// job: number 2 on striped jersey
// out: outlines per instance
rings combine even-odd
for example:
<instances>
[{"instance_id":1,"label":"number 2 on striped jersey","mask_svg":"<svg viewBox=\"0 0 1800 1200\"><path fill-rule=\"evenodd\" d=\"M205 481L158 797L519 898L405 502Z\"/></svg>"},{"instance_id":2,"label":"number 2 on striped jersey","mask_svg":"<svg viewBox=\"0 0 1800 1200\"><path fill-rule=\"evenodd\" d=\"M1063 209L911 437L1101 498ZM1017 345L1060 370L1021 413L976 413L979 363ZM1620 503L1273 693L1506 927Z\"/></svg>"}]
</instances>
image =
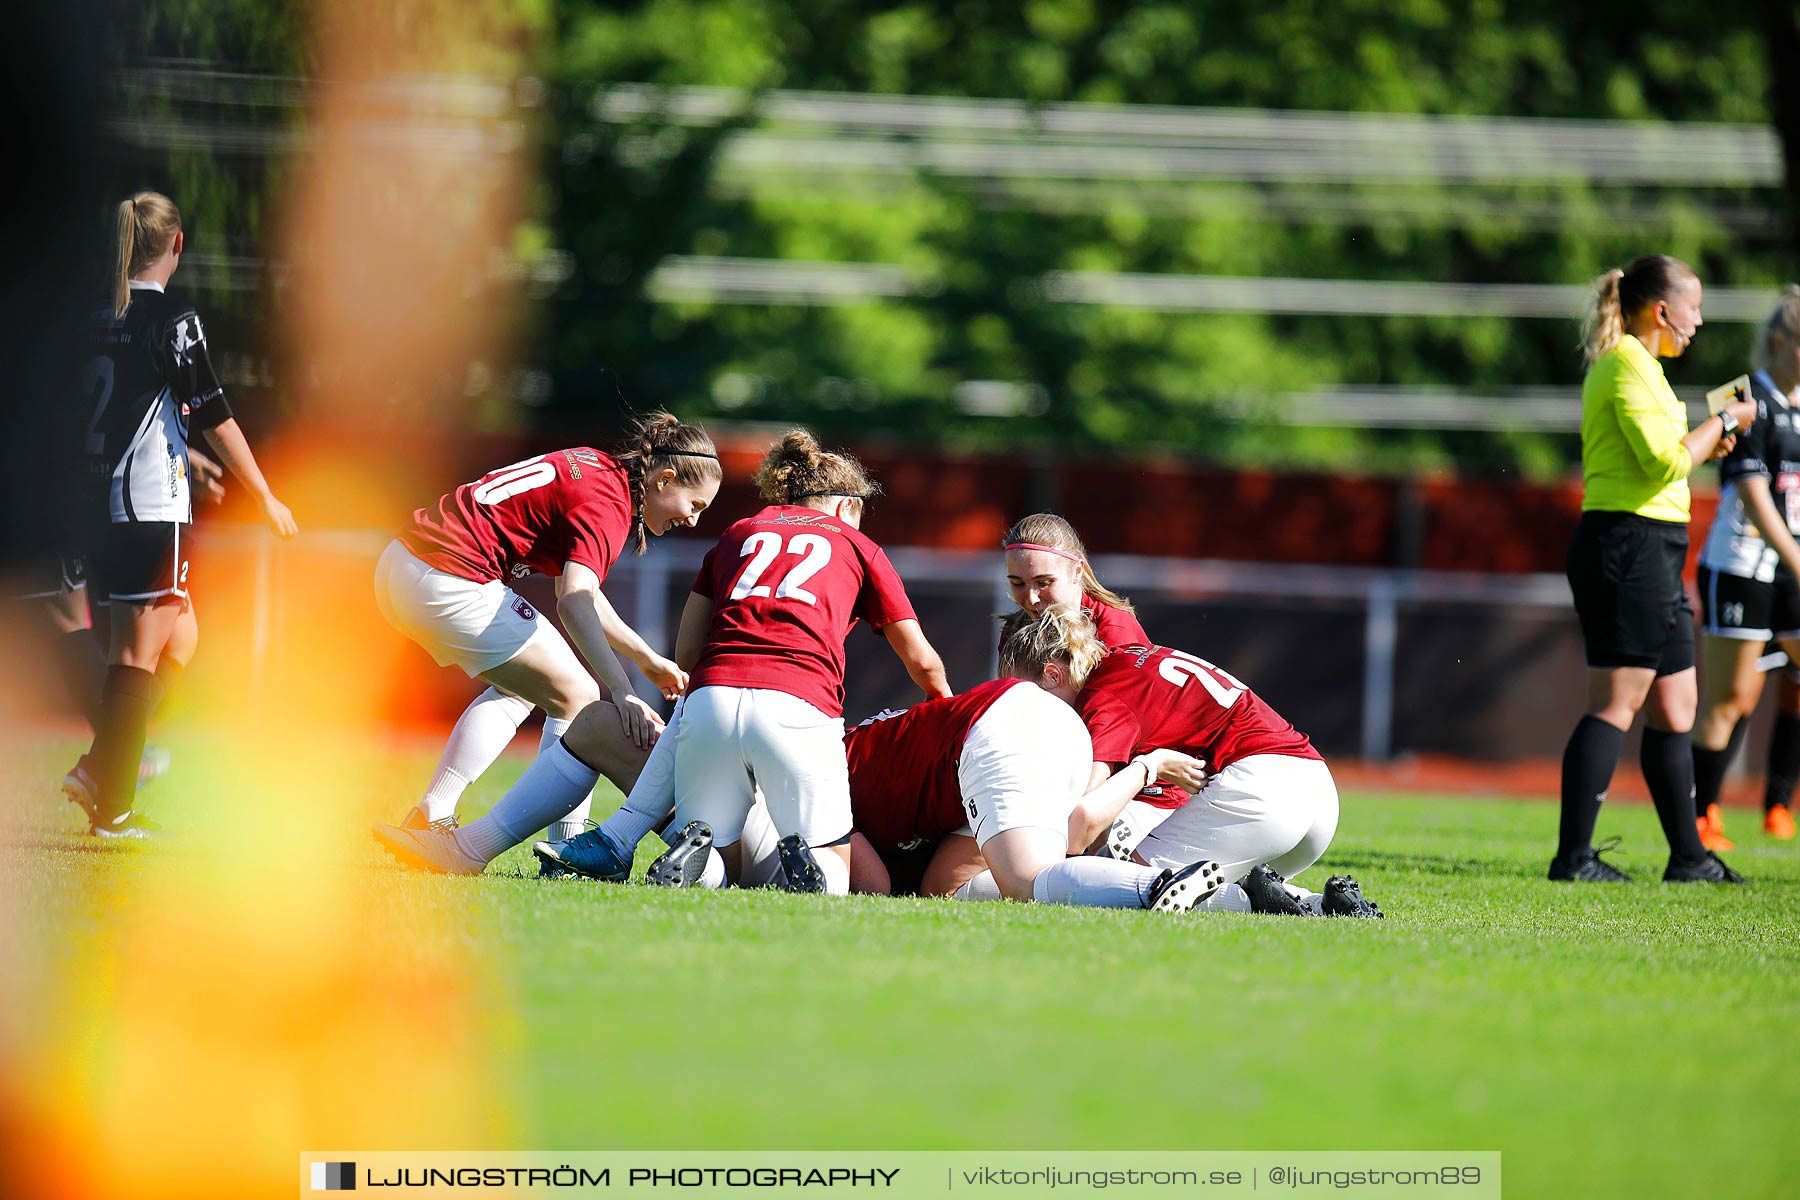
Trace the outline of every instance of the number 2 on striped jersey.
<instances>
[{"instance_id":1,"label":"number 2 on striped jersey","mask_svg":"<svg viewBox=\"0 0 1800 1200\"><path fill-rule=\"evenodd\" d=\"M753 534L741 545L740 556L750 556L750 560L731 591L730 598L734 600L756 597L790 598L816 606L817 596L802 587L830 562L831 542L817 534L797 533L786 543L787 554L804 556L800 562L791 567L771 594L771 585L759 582L782 549L782 540L779 534L764 531Z\"/></svg>"},{"instance_id":2,"label":"number 2 on striped jersey","mask_svg":"<svg viewBox=\"0 0 1800 1200\"><path fill-rule=\"evenodd\" d=\"M1247 691L1247 687L1228 672L1203 659L1179 650L1171 650L1159 667L1159 676L1179 687L1184 687L1189 679L1197 680L1223 708L1229 708ZM1230 686L1226 686L1219 681L1225 680Z\"/></svg>"}]
</instances>

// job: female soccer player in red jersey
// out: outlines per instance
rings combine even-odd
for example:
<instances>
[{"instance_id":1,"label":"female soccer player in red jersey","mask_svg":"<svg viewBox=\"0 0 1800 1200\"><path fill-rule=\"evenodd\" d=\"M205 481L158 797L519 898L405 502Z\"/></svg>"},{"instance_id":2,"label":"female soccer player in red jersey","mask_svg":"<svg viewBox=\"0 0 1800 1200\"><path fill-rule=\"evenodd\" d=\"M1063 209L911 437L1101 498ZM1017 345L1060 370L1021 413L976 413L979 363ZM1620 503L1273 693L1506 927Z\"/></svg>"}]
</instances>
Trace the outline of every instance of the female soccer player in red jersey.
<instances>
[{"instance_id":1,"label":"female soccer player in red jersey","mask_svg":"<svg viewBox=\"0 0 1800 1200\"><path fill-rule=\"evenodd\" d=\"M704 644L693 669L674 748L675 821L688 832L651 870L651 882L692 883L678 867L697 847L681 852L696 823L707 828L733 880L740 864L737 842L759 790L778 834L790 889L844 893L848 888L850 801L843 746L842 703L846 636L859 618L884 636L927 697L950 695L941 659L923 635L899 577L878 545L859 532L865 501L877 491L853 457L823 450L809 432L794 430L770 450L755 482L769 507L733 525L705 557L683 614L678 645Z\"/></svg>"},{"instance_id":2,"label":"female soccer player in red jersey","mask_svg":"<svg viewBox=\"0 0 1800 1200\"><path fill-rule=\"evenodd\" d=\"M809 847L845 840L850 825L842 743L842 688L845 636L859 617L885 636L927 698L949 694L940 658L924 637L896 574L879 548L859 532L864 501L878 490L851 456L822 451L810 433L796 429L769 451L755 479L768 508L729 529L699 571L677 636L676 660L694 671L689 689L622 808L596 830L533 847L540 860L595 879L628 879L636 847L647 834L667 823L679 797L690 809L680 814L670 850L653 864L649 881L670 886L724 883L727 857L735 880L742 858L737 844L757 786L768 792L789 837L783 848L796 867L790 886L841 891L847 888L847 847L833 845L821 869ZM552 795L572 782L535 765L513 790ZM585 713L564 738L567 750L587 758L590 721ZM699 733L687 733L696 711L702 714Z\"/></svg>"},{"instance_id":3,"label":"female soccer player in red jersey","mask_svg":"<svg viewBox=\"0 0 1800 1200\"><path fill-rule=\"evenodd\" d=\"M1045 512L1024 517L1009 530L1003 540L1008 584L1015 604L1035 618L1053 603L1079 604L1094 622L1099 639L1109 650L1128 645L1154 645L1138 620L1130 601L1101 584L1089 563L1085 547L1071 525L1064 518Z\"/></svg>"},{"instance_id":4,"label":"female soccer player in red jersey","mask_svg":"<svg viewBox=\"0 0 1800 1200\"><path fill-rule=\"evenodd\" d=\"M1067 705L1021 677L1002 677L948 699L930 700L899 713L884 714L851 730L846 739L856 836L853 840L853 886L859 891L887 894L894 889L887 865L917 846L933 854L917 890L920 894L1182 911L1208 900L1224 881L1215 862L1160 869L1102 858L1070 858L1070 815L1084 796L1092 754L1086 729ZM1142 757L1145 774L1200 783L1200 762L1181 752L1157 749ZM1086 622L1054 630L1068 639L1061 652L1088 664L1105 652ZM1144 782L1135 770L1122 773L1085 801L1122 807ZM1006 664L1014 666L1015 643L1009 642Z\"/></svg>"},{"instance_id":5,"label":"female soccer player in red jersey","mask_svg":"<svg viewBox=\"0 0 1800 1200\"><path fill-rule=\"evenodd\" d=\"M1151 866L1176 867L1205 857L1220 862L1227 880L1238 881L1265 864L1284 881L1315 863L1328 846L1338 824L1338 797L1331 773L1308 739L1228 672L1187 652L1157 647L1132 647L1110 653L1090 670L1085 661L1057 652L1012 657L1010 667L1074 707L1091 735L1093 756L1089 795L1071 817L1071 845L1083 845L1104 830L1116 814L1117 796L1091 790L1124 769L1141 768L1134 757L1167 746L1207 760L1212 773L1191 799L1143 839L1133 857ZM1087 619L1070 606L1054 606L1014 635L1054 647L1067 638L1055 629ZM1377 915L1349 881L1332 881L1324 896L1324 911L1350 915ZM1259 889L1260 877L1247 883L1253 901L1267 901L1269 889Z\"/></svg>"},{"instance_id":6,"label":"female soccer player in red jersey","mask_svg":"<svg viewBox=\"0 0 1800 1200\"><path fill-rule=\"evenodd\" d=\"M186 244L178 209L165 195L141 191L118 204L114 294L96 316L82 378L88 403L82 444L89 494L82 500L90 522L89 563L97 592L111 608L109 665L94 719L94 745L64 780L64 792L84 808L96 836L145 837L153 830L132 812L149 715L196 649L198 633L189 580L193 511L189 440L192 430L202 431L221 462L249 490L272 529L284 539L298 530L291 512L269 489L213 370L201 321L193 307L166 293Z\"/></svg>"},{"instance_id":7,"label":"female soccer player in red jersey","mask_svg":"<svg viewBox=\"0 0 1800 1200\"><path fill-rule=\"evenodd\" d=\"M1089 563L1084 544L1068 521L1052 513L1037 513L1019 520L1003 538L1007 578L1012 597L1021 611L1036 618L1053 604L1078 604L1094 623L1098 638L1107 649L1154 645L1141 625L1129 600L1102 584ZM1189 792L1171 783L1154 781L1121 810L1106 832L1103 850L1114 857L1127 858L1142 838L1187 801ZM1007 635L1001 631L1002 648Z\"/></svg>"},{"instance_id":8,"label":"female soccer player in red jersey","mask_svg":"<svg viewBox=\"0 0 1800 1200\"><path fill-rule=\"evenodd\" d=\"M376 572L377 601L388 622L427 649L441 665L454 665L491 685L460 718L424 798L398 830L382 826L377 836L400 857L434 863L422 831L453 828L454 805L464 788L496 759L534 706L546 710L545 744L556 741L576 714L600 700L596 684L569 645L548 621L506 584L532 571L558 577L558 612L581 654L612 694L593 736L604 744L609 776L628 789L662 722L633 691L614 649L631 659L668 697L679 695L688 682L682 670L650 648L615 612L600 590L601 581L628 544L642 554L646 536L694 524L717 493L723 473L708 435L664 412L640 420L624 450L609 454L581 446L542 455L491 472L415 512L412 522L384 552ZM472 851L485 864L498 837L475 830ZM583 810L555 814L579 825Z\"/></svg>"}]
</instances>

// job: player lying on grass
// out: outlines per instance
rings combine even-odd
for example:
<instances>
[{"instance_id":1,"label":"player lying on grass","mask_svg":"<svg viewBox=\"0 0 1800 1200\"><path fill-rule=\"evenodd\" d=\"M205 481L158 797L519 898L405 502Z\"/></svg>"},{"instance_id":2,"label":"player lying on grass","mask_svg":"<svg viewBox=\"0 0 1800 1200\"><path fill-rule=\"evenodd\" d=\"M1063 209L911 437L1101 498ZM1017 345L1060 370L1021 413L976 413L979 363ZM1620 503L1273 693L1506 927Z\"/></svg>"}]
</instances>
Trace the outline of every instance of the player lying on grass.
<instances>
[{"instance_id":1,"label":"player lying on grass","mask_svg":"<svg viewBox=\"0 0 1800 1200\"><path fill-rule=\"evenodd\" d=\"M1068 856L1069 819L1085 784L1091 754L1087 734L1069 707L1019 678L987 682L962 695L928 700L899 713L886 713L851 730L845 739L854 819L851 891L887 895L893 890L883 853L900 858L912 844L960 841L977 850L973 885L928 871L920 894L1175 911L1203 906L1221 884L1216 863L1161 870L1104 858ZM687 822L653 869L649 882L725 887L728 874L704 822ZM744 820L735 844L738 854L731 878L741 886L791 886L775 826L759 803ZM617 879L618 852L600 847L603 833L596 829L570 841L534 847L539 856L587 874L595 862ZM1145 756L1145 769L1198 785L1202 764L1179 752L1157 751ZM1120 805L1143 784L1135 773L1121 773L1117 786Z\"/></svg>"},{"instance_id":2,"label":"player lying on grass","mask_svg":"<svg viewBox=\"0 0 1800 1200\"><path fill-rule=\"evenodd\" d=\"M542 746L553 746L578 713L593 710L587 759L623 789L630 787L663 721L634 693L614 651L630 657L671 698L687 687L686 672L654 651L615 613L599 586L628 543L642 554L646 537L693 525L718 492L722 474L716 450L705 432L662 412L641 420L626 448L611 455L581 446L542 455L490 473L414 513L413 521L385 551L376 571L376 595L384 617L446 665L453 664L491 685L460 718L424 797L399 827L379 826L376 837L404 861L434 862L448 846L439 835L455 827L455 805L463 790L495 760L535 706L547 714ZM558 611L578 649L611 692L611 702L602 702L594 680L563 636L505 581L532 571L558 577ZM507 825L490 821L461 839L468 854L484 862L518 841ZM587 802L578 799L554 815L580 830Z\"/></svg>"},{"instance_id":3,"label":"player lying on grass","mask_svg":"<svg viewBox=\"0 0 1800 1200\"><path fill-rule=\"evenodd\" d=\"M1071 816L1083 801L1122 808L1149 778L1199 786L1204 764L1181 752L1154 748L1092 795L1084 796L1092 754L1088 733L1069 707L1022 678L1007 677L984 683L963 694L873 718L852 730L846 740L857 834L853 841L853 891L890 895L897 889L889 865L906 872L910 849L933 847L916 890L922 895L1180 911L1207 903L1224 881L1210 860L1157 869L1100 857L1070 857ZM1069 653L1097 660L1105 650L1086 628Z\"/></svg>"},{"instance_id":4,"label":"player lying on grass","mask_svg":"<svg viewBox=\"0 0 1800 1200\"><path fill-rule=\"evenodd\" d=\"M1006 577L1011 596L1020 611L1036 618L1053 604L1079 605L1093 620L1099 641L1107 648L1154 644L1139 622L1131 602L1100 582L1088 559L1084 544L1068 520L1052 513L1036 513L1019 520L1002 539ZM1108 832L1107 852L1115 858L1127 859L1139 840L1188 799L1188 793L1175 785L1155 780L1121 810ZM1004 627L999 635L1003 649L1008 635Z\"/></svg>"},{"instance_id":5,"label":"player lying on grass","mask_svg":"<svg viewBox=\"0 0 1800 1200\"><path fill-rule=\"evenodd\" d=\"M1285 883L1320 859L1337 829L1338 796L1329 770L1308 740L1231 674L1187 652L1158 647L1128 647L1111 652L1097 663L1069 652L1091 620L1077 608L1059 604L1032 620L1017 620L1002 669L1018 673L1075 708L1091 737L1093 754L1089 794L1071 817L1070 845L1091 845L1104 834L1122 806L1118 791L1093 791L1154 747L1171 747L1208 761L1211 772L1199 792L1140 842L1133 860L1165 869L1206 858L1220 862L1227 881L1243 881L1256 910L1302 915L1380 916L1350 878L1333 877L1322 897Z\"/></svg>"},{"instance_id":6,"label":"player lying on grass","mask_svg":"<svg viewBox=\"0 0 1800 1200\"><path fill-rule=\"evenodd\" d=\"M1160 870L1105 858L1069 858L1071 815L1083 798L1093 756L1087 732L1071 708L1021 678L1005 678L864 722L845 737L852 808L856 821L851 886L857 892L887 894L894 890L883 855L899 860L913 844L950 846L944 870L927 870L922 894L1180 911L1208 902L1221 883L1216 863L1200 862ZM711 846L713 831L700 822L681 823L682 831L652 869L651 881L721 887L728 875ZM624 879L633 847L613 844L614 822L569 841L533 847L541 858L599 878ZM1149 775L1198 787L1203 764L1180 752L1153 750L1086 801L1120 808L1145 784L1138 767ZM783 880L774 834L759 808L738 830L739 854L730 877L745 886ZM1105 653L1085 619L1080 627L1053 627L1074 641L1061 652L1089 669ZM641 782L658 777L659 746ZM961 877L951 872L965 863L971 866Z\"/></svg>"},{"instance_id":7,"label":"player lying on grass","mask_svg":"<svg viewBox=\"0 0 1800 1200\"><path fill-rule=\"evenodd\" d=\"M849 797L843 764L841 705L844 639L859 618L882 632L927 696L948 694L941 661L921 632L899 579L880 548L858 532L864 500L876 490L852 457L823 451L806 431L793 431L768 453L755 479L768 507L731 527L702 563L680 625L675 661L692 672L691 685L633 788L632 799L655 813L629 843L666 821L677 794L715 821L726 856L752 799L751 771L771 799L770 809L802 887L844 891L848 880ZM431 869L468 875L572 808L586 792L620 755L597 705L585 710L557 743L550 744L489 815L463 831L410 831L406 861ZM828 852L842 869L819 865L811 851L836 842L842 849Z\"/></svg>"}]
</instances>

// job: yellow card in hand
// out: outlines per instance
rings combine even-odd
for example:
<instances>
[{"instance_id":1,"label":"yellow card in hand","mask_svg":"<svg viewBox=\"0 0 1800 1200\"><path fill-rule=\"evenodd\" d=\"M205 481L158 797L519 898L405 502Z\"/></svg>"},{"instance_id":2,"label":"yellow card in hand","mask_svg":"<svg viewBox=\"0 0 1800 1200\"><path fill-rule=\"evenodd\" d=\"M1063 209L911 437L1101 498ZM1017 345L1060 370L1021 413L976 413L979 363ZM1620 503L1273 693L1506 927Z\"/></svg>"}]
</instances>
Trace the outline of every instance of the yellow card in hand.
<instances>
[{"instance_id":1,"label":"yellow card in hand","mask_svg":"<svg viewBox=\"0 0 1800 1200\"><path fill-rule=\"evenodd\" d=\"M1706 396L1709 413L1716 414L1728 404L1740 401L1747 401L1751 398L1748 375L1741 375L1727 384L1709 391Z\"/></svg>"}]
</instances>

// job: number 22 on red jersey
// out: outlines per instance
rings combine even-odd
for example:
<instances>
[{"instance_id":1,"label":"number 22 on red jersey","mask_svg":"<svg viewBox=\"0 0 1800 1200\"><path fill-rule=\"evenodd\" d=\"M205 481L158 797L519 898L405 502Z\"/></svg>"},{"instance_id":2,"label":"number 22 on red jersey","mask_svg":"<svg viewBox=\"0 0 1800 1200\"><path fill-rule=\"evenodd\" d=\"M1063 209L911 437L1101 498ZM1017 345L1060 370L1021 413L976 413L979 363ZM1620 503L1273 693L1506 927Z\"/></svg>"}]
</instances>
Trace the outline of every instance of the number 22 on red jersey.
<instances>
[{"instance_id":1,"label":"number 22 on red jersey","mask_svg":"<svg viewBox=\"0 0 1800 1200\"><path fill-rule=\"evenodd\" d=\"M786 540L786 552L800 560L785 571L777 583L765 582L764 578L773 562L783 549L783 540L779 532L761 531L747 537L739 550L747 562L730 591L729 598L735 600L758 597L795 600L810 605L817 605L817 596L803 586L831 562L832 546L829 540L814 533L796 533Z\"/></svg>"},{"instance_id":2,"label":"number 22 on red jersey","mask_svg":"<svg viewBox=\"0 0 1800 1200\"><path fill-rule=\"evenodd\" d=\"M1169 649L1159 666L1159 676L1178 687L1185 687L1190 680L1198 682L1222 708L1231 708L1248 690L1247 686L1228 672L1212 663L1184 651Z\"/></svg>"}]
</instances>

